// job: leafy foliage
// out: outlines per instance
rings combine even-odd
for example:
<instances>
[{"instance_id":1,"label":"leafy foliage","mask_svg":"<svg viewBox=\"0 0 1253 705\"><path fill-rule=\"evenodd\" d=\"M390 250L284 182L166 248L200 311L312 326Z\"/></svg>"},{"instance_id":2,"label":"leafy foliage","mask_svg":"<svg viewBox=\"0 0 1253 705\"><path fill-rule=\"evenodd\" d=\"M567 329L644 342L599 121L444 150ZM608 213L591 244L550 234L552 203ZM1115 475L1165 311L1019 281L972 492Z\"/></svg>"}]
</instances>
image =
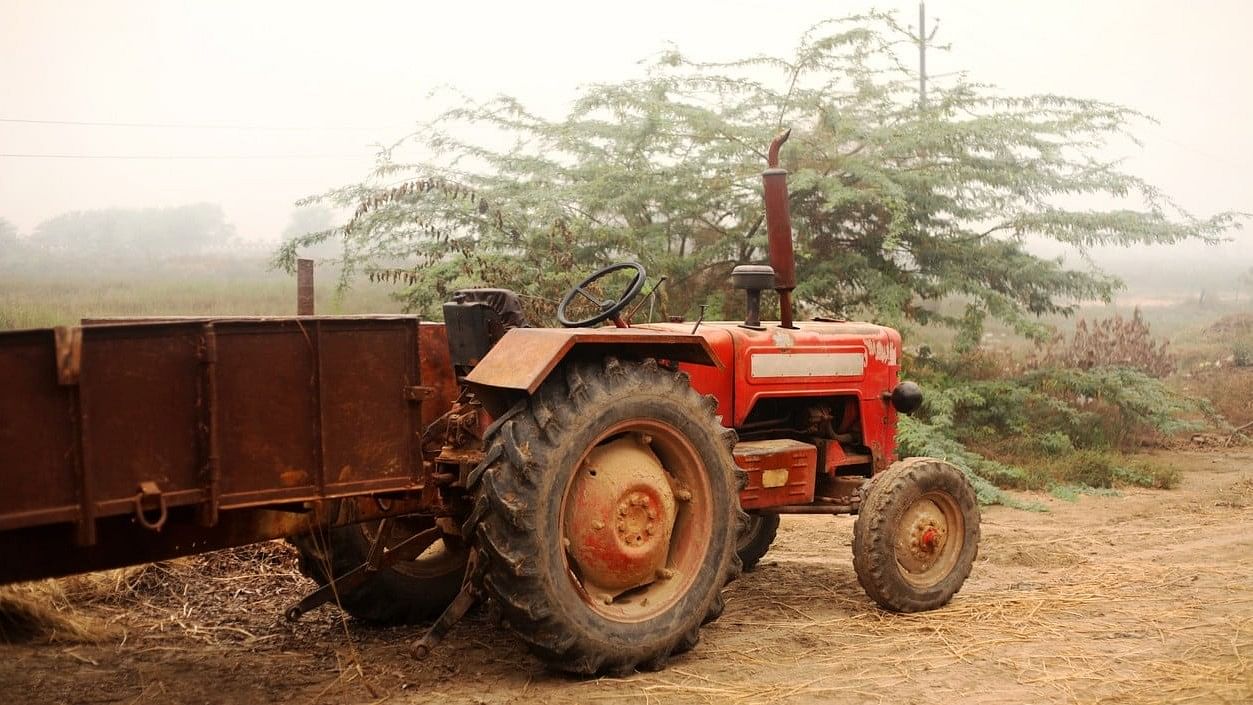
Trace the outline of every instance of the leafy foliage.
<instances>
[{"instance_id":1,"label":"leafy foliage","mask_svg":"<svg viewBox=\"0 0 1253 705\"><path fill-rule=\"evenodd\" d=\"M275 263L291 268L298 250L326 240L340 240L346 277L359 268L405 284L400 294L412 310L431 316L453 288L469 285L507 286L536 301L551 301L582 272L615 260L634 259L670 281L660 300L662 313L682 313L708 302L710 317L733 317L741 304L725 284L732 266L766 259L759 178L765 144L782 125L795 128L783 160L789 171L798 263L797 301L812 314L868 315L886 323L937 323L960 329L965 346L973 347L988 316L1008 322L1025 335L1046 336L1035 316L1071 312L1074 300L1109 299L1118 282L1097 272L1067 270L1060 260L1033 256L1022 244L1031 237L1063 242L1083 251L1100 244L1137 245L1217 238L1234 223L1229 212L1201 220L1180 209L1154 186L1094 156L1100 146L1125 137L1136 112L1103 102L1050 95L1008 97L964 78L933 84L926 109L919 109L912 69L897 58L899 25L888 15L872 14L821 23L805 34L791 56L758 56L725 63L700 63L674 49L657 58L643 79L588 87L565 118L547 119L507 96L481 103L468 100L382 153L368 179L306 200L356 210L348 223L292 239L276 254ZM933 304L954 297L965 303L960 315L941 314ZM1118 207L1094 209L1069 204L1110 201ZM430 158L405 161L414 150Z\"/></svg>"},{"instance_id":2,"label":"leafy foliage","mask_svg":"<svg viewBox=\"0 0 1253 705\"><path fill-rule=\"evenodd\" d=\"M1104 448L1129 449L1146 440L1203 429L1202 420L1211 414L1206 404L1176 392L1161 381L1127 367L1103 367L1088 369L1051 367L1028 370L1016 376L996 379L956 379L933 373L925 409L930 423L964 441L988 444L1014 443L1021 452L1062 453L1074 448Z\"/></svg>"},{"instance_id":3,"label":"leafy foliage","mask_svg":"<svg viewBox=\"0 0 1253 705\"><path fill-rule=\"evenodd\" d=\"M1023 509L1042 510L1042 506L1037 503L1022 502L1000 489L997 484L1017 485L1025 473L1022 469L996 462L968 449L944 430L931 423L910 417L900 417L897 436L898 448L903 456L924 456L944 459L960 468L970 479L980 504L999 504Z\"/></svg>"},{"instance_id":4,"label":"leafy foliage","mask_svg":"<svg viewBox=\"0 0 1253 705\"><path fill-rule=\"evenodd\" d=\"M1113 488L1118 483L1165 489L1176 485L1180 477L1177 469L1132 463L1115 451L1140 434L1169 434L1201 427L1185 418L1205 412L1203 404L1169 390L1162 382L1126 368L1102 368L1094 371L1049 369L1034 371L1021 377L960 383L930 393L920 418L901 417L898 429L898 443L903 454L939 456L959 466L971 479L981 502L1039 510L1039 505L1019 501L999 488L1048 490L1061 499L1073 500L1078 494ZM1011 459L1007 462L989 458L991 454ZM1088 393L1104 395L1099 400Z\"/></svg>"}]
</instances>

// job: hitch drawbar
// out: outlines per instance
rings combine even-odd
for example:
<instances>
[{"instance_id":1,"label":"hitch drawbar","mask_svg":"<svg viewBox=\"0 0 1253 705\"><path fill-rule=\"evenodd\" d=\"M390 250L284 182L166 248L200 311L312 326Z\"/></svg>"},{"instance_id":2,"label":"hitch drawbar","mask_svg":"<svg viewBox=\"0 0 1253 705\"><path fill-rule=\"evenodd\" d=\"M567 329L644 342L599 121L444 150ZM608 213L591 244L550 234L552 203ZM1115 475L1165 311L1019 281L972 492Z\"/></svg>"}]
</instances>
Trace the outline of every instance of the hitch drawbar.
<instances>
[{"instance_id":1,"label":"hitch drawbar","mask_svg":"<svg viewBox=\"0 0 1253 705\"><path fill-rule=\"evenodd\" d=\"M390 519L383 519L373 542L366 562L310 593L284 613L287 621L296 621L305 614L325 604L339 601L339 594L350 592L365 583L381 570L400 562L414 560L441 538L443 531L437 526L416 533L390 548L385 547L390 538L392 525ZM473 587L472 578L475 574L475 554L471 553L465 580L458 595L410 650L416 658L425 658L452 628L478 600L478 591Z\"/></svg>"}]
</instances>

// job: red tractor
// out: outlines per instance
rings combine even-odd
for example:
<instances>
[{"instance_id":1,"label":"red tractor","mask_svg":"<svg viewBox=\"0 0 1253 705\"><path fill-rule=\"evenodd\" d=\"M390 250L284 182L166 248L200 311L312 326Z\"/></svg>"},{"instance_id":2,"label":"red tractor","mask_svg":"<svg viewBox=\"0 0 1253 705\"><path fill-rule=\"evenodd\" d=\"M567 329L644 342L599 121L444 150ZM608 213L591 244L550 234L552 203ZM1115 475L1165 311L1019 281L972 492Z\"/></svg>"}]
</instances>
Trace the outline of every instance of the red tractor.
<instances>
[{"instance_id":1,"label":"red tractor","mask_svg":"<svg viewBox=\"0 0 1253 705\"><path fill-rule=\"evenodd\" d=\"M731 279L748 297L745 321L632 325L629 307L645 288L645 270L633 262L600 269L566 294L557 313L565 328L527 328L516 295L501 289L462 290L444 307L445 323L424 323L410 316L114 319L55 329L0 334L0 584L157 560L282 537L297 544L303 570L323 586L286 612L291 619L332 600L363 621L434 622L415 649L426 652L471 606L485 597L540 658L557 669L581 673L653 668L697 644L699 628L723 612L723 587L767 552L782 514L855 514L853 562L859 580L874 602L891 611L936 609L949 601L969 574L979 541L979 515L973 490L957 467L931 458L895 459L895 421L922 403L918 386L898 380L902 340L895 330L865 323L793 320L791 298L795 280L785 178L777 155L786 133L772 143L763 182L771 264L737 266ZM760 321L761 291L778 292L780 321Z\"/></svg>"},{"instance_id":2,"label":"red tractor","mask_svg":"<svg viewBox=\"0 0 1253 705\"><path fill-rule=\"evenodd\" d=\"M896 460L896 414L913 412L922 401L917 385L898 381L902 339L894 329L836 320L793 321L790 295L795 284L785 171L777 167L785 132L773 141L763 178L771 265L739 265L732 275L734 287L747 291L746 321L632 324L626 310L645 287L645 271L636 263L615 264L593 274L565 294L556 314L564 329L528 328L515 295L499 288L461 291L444 307L448 345L461 395L424 434L438 519L383 541L392 547L423 531L442 540L442 550L402 551L400 560L339 592L342 605L362 618L389 621L443 616L418 648L425 651L481 595L495 601L505 621L538 656L558 669L582 673L658 667L671 655L694 647L700 626L720 616L724 584L758 563L775 537L780 514L855 514L853 557L858 580L873 600L890 611L911 612L939 608L957 592L970 572L979 542L979 513L974 492L960 469L930 457ZM367 523L333 530L322 551L315 536L298 539L309 573L320 580L364 562L376 537ZM760 321L760 294L771 288L779 294L780 321ZM620 294L605 296L609 279L629 274ZM326 599L325 593L293 611L292 617Z\"/></svg>"}]
</instances>

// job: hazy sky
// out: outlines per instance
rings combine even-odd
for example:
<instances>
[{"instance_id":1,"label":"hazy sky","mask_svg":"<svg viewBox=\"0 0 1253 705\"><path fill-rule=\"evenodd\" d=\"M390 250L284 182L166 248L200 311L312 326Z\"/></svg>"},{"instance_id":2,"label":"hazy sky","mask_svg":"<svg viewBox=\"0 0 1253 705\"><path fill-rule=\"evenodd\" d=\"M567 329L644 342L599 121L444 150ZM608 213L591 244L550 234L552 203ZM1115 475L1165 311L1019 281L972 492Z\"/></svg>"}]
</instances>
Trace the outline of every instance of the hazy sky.
<instances>
[{"instance_id":1,"label":"hazy sky","mask_svg":"<svg viewBox=\"0 0 1253 705\"><path fill-rule=\"evenodd\" d=\"M789 53L802 30L818 20L873 8L899 11L906 22L917 23L917 2L721 2L710 0L603 2L226 2L122 1L67 2L0 0L0 154L80 155L73 158L0 157L0 214L28 233L39 222L64 211L115 206L164 206L199 201L219 202L246 239L274 239L286 223L295 199L361 178L372 163L372 143L392 141L434 112L426 94L448 83L471 95L513 94L546 113L559 114L581 84L640 75L639 63L672 42L693 57L715 59L768 51ZM1253 210L1253 54L1248 37L1253 4L1243 0L931 0L926 7L953 51L928 57L934 75L966 69L974 80L995 84L1008 93L1052 92L1117 101L1155 116L1161 124L1142 126L1143 151L1127 154L1132 171L1149 178L1200 215L1221 209ZM25 124L13 120L128 123L164 126ZM1221 252L1249 257L1249 234Z\"/></svg>"}]
</instances>

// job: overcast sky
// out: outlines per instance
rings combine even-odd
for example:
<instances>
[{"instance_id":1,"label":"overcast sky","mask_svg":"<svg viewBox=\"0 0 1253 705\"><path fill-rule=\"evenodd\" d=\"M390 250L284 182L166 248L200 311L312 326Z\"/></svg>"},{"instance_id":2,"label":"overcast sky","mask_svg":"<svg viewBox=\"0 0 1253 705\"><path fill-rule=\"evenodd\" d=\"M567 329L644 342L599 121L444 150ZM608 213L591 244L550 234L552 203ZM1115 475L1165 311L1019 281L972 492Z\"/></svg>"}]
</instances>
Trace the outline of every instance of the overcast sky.
<instances>
[{"instance_id":1,"label":"overcast sky","mask_svg":"<svg viewBox=\"0 0 1253 705\"><path fill-rule=\"evenodd\" d=\"M252 2L145 0L78 2L0 0L0 155L75 155L64 158L0 156L0 214L27 233L43 220L65 211L116 206L166 206L201 201L220 202L245 239L276 239L297 198L360 179L372 164L372 143L392 141L434 112L426 94L446 84L477 97L508 93L545 112L558 115L582 84L633 77L643 72L639 64L672 42L692 57L716 59L769 51L789 53L802 30L819 20L872 8L900 11L903 21L917 23L917 2L638 0L631 2ZM1154 116L1161 124L1142 126L1143 151L1126 153L1131 170L1150 179L1200 215L1223 209L1253 211L1253 54L1247 32L1253 24L1253 3L1240 0L931 0L926 7L953 51L928 57L933 74L962 70L1009 93L1053 92L1120 102ZM1218 252L1249 258L1253 251L1247 231L1240 242ZM149 126L30 124L14 120L144 124Z\"/></svg>"}]
</instances>

